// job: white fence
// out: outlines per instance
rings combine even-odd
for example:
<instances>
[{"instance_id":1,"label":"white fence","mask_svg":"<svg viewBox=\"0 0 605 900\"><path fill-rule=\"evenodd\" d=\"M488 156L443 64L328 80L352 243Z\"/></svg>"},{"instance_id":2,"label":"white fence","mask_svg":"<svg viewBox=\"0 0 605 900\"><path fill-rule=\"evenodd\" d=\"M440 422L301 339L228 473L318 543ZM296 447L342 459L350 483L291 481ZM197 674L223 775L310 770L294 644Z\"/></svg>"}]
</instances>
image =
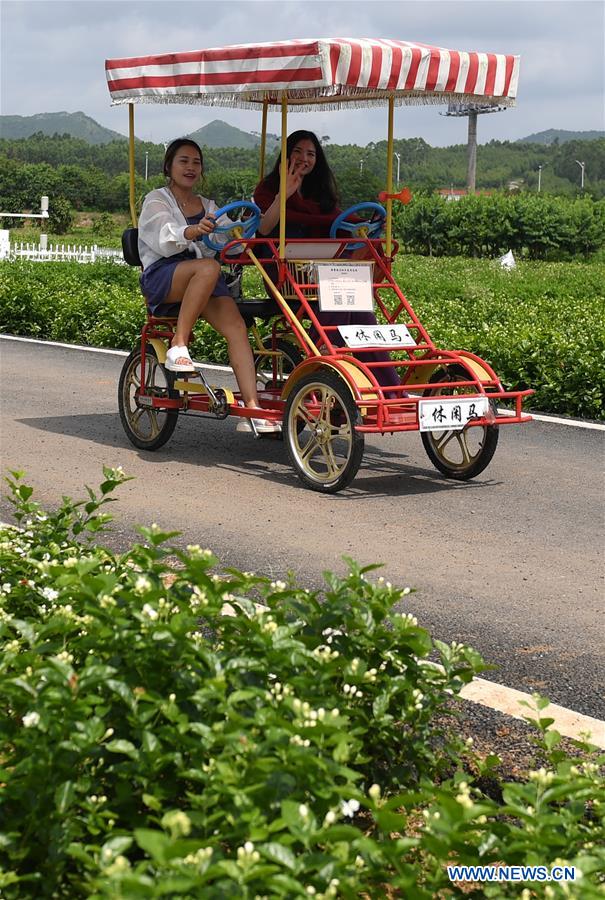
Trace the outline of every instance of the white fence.
<instances>
[{"instance_id":1,"label":"white fence","mask_svg":"<svg viewBox=\"0 0 605 900\"><path fill-rule=\"evenodd\" d=\"M34 261L74 261L82 263L88 263L98 261L111 261L118 264L125 264L121 251L94 246L58 245L50 245L44 248L37 244L20 242L22 243L10 243L8 247L0 248L0 258L11 260L22 258Z\"/></svg>"}]
</instances>

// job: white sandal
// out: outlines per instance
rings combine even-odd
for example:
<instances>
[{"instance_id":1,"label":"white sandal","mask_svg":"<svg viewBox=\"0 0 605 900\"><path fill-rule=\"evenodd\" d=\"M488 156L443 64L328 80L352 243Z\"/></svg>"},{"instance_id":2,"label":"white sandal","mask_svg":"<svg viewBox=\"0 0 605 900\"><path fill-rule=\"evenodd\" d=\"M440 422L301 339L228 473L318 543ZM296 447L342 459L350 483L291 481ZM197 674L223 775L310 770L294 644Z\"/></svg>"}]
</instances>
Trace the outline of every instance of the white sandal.
<instances>
[{"instance_id":1,"label":"white sandal","mask_svg":"<svg viewBox=\"0 0 605 900\"><path fill-rule=\"evenodd\" d=\"M250 422L254 422L254 429L258 434L277 433L281 432L281 423L276 421L258 418L249 419L246 417L241 417L236 427L236 431L241 432L252 432L253 428Z\"/></svg>"},{"instance_id":2,"label":"white sandal","mask_svg":"<svg viewBox=\"0 0 605 900\"><path fill-rule=\"evenodd\" d=\"M164 367L169 371L180 373L195 373L195 368L191 360L188 350L186 346L171 346L167 352ZM177 363L178 359L186 360L186 362Z\"/></svg>"}]
</instances>

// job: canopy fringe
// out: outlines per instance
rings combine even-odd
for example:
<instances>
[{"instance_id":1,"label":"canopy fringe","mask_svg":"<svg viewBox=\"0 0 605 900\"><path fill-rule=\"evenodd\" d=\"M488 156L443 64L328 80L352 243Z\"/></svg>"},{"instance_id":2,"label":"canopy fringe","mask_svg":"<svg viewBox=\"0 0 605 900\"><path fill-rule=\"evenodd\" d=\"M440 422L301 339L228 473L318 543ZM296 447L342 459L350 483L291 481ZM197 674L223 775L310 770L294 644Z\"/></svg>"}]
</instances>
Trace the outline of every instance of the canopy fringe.
<instances>
[{"instance_id":1,"label":"canopy fringe","mask_svg":"<svg viewBox=\"0 0 605 900\"><path fill-rule=\"evenodd\" d=\"M340 91L336 94L328 89L319 96L316 88L312 91L297 91L296 95L288 94L288 110L293 111L311 111L319 105L324 109L335 110L345 105L352 108L367 108L381 106L392 96L396 106L409 105L416 106L423 105L472 104L476 106L486 106L515 107L516 99L508 97L492 97L446 92L438 93L373 91L371 95L364 94L363 89L348 88ZM243 91L226 94L168 94L164 92L157 94L146 93L142 95L131 94L121 97L112 97L111 106L117 106L129 103L201 105L215 107L233 107L243 109L258 109L266 99L269 109L281 110L281 91L267 97L265 93L254 94Z\"/></svg>"}]
</instances>

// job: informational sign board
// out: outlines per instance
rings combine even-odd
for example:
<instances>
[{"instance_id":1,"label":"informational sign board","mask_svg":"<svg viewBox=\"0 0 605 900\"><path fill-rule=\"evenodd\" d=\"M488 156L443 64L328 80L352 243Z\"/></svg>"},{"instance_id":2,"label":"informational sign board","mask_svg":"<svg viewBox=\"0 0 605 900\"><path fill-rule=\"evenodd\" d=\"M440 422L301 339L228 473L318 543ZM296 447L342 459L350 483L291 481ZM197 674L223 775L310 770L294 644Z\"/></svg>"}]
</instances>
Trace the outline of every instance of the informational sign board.
<instances>
[{"instance_id":1,"label":"informational sign board","mask_svg":"<svg viewBox=\"0 0 605 900\"><path fill-rule=\"evenodd\" d=\"M356 262L340 261L316 263L319 292L319 307L322 312L371 312L373 308L373 300L372 281L373 263L369 261Z\"/></svg>"},{"instance_id":2,"label":"informational sign board","mask_svg":"<svg viewBox=\"0 0 605 900\"><path fill-rule=\"evenodd\" d=\"M394 324L390 325L345 325L337 327L347 347L354 348L376 346L393 349L412 346L416 346L416 342L406 326L402 324Z\"/></svg>"},{"instance_id":3,"label":"informational sign board","mask_svg":"<svg viewBox=\"0 0 605 900\"><path fill-rule=\"evenodd\" d=\"M419 425L420 431L442 431L461 430L473 419L484 417L488 413L489 407L488 397L463 398L443 398L435 397L434 399L420 400L419 405Z\"/></svg>"}]
</instances>

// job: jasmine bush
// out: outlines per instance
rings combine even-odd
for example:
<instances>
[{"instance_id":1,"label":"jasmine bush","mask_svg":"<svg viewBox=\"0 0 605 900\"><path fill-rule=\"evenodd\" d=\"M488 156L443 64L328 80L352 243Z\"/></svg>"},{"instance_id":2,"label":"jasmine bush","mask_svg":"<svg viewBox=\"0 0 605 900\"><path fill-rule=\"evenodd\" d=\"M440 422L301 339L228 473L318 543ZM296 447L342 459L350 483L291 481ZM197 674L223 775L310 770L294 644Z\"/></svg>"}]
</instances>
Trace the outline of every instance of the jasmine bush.
<instances>
[{"instance_id":1,"label":"jasmine bush","mask_svg":"<svg viewBox=\"0 0 605 900\"><path fill-rule=\"evenodd\" d=\"M326 574L326 589L318 593L235 569L218 576L210 550L169 546L175 536L155 526L141 529L142 541L118 556L99 544L108 516L101 511L125 476L107 468L99 491L47 513L33 499L19 472L9 478L17 525L1 526L0 650L0 890L4 898L185 898L519 896L519 884L458 885L447 878L446 863L575 865L575 882L532 885L522 896L602 897L604 787L597 759L568 760L545 716L538 712L545 764L524 783L503 784L501 803L482 794L462 765L460 741L437 726L452 696L485 665L471 648L434 641L412 616L394 609L406 594L351 562L347 578ZM490 758L476 770L493 772L497 760Z\"/></svg>"}]
</instances>

